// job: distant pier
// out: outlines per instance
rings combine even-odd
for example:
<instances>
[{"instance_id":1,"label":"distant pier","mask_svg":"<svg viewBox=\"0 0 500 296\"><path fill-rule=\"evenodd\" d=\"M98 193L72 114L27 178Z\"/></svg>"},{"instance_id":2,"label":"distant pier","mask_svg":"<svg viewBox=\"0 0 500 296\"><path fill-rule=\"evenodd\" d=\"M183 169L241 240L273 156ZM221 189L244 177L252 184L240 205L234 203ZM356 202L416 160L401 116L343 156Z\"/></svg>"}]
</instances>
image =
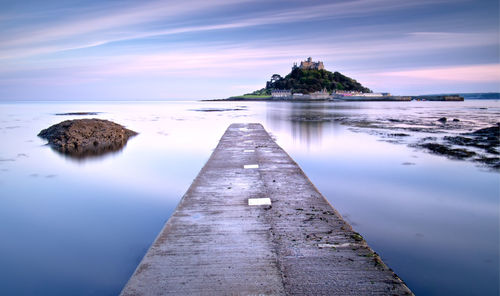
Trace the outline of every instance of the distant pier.
<instances>
[{"instance_id":1,"label":"distant pier","mask_svg":"<svg viewBox=\"0 0 500 296\"><path fill-rule=\"evenodd\" d=\"M121 295L336 295L413 295L404 283L394 274L319 192L295 162L272 139L260 124L232 124L226 131L215 150L189 189L124 288Z\"/></svg>"}]
</instances>

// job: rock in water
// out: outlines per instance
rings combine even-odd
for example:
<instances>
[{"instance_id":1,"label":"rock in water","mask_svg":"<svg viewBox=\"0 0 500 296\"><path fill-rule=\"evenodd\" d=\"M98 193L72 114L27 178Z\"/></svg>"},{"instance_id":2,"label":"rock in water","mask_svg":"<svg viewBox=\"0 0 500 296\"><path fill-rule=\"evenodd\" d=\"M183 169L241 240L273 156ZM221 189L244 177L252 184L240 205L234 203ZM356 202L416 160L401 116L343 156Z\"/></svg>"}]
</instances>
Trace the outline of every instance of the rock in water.
<instances>
[{"instance_id":1,"label":"rock in water","mask_svg":"<svg viewBox=\"0 0 500 296\"><path fill-rule=\"evenodd\" d=\"M90 156L95 156L110 152L119 150L125 145L129 138L136 135L137 133L111 121L98 119L79 119L75 120L69 120L61 122L41 131L38 135L39 136L48 140L50 146L62 153L79 158Z\"/></svg>"}]
</instances>

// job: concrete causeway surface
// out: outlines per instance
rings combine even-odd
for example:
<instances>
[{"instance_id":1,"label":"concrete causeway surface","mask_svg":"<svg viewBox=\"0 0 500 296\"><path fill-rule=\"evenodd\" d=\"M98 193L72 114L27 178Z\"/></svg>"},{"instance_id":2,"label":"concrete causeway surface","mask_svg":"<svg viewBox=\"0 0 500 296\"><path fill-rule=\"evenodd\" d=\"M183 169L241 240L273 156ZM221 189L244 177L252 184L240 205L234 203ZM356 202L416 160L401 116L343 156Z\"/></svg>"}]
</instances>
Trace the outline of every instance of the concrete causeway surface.
<instances>
[{"instance_id":1,"label":"concrete causeway surface","mask_svg":"<svg viewBox=\"0 0 500 296\"><path fill-rule=\"evenodd\" d=\"M214 152L180 202L178 206L122 291L121 295L347 295L413 295L404 283L391 271L319 192L295 162L272 139L260 124L232 124L226 131Z\"/></svg>"}]
</instances>

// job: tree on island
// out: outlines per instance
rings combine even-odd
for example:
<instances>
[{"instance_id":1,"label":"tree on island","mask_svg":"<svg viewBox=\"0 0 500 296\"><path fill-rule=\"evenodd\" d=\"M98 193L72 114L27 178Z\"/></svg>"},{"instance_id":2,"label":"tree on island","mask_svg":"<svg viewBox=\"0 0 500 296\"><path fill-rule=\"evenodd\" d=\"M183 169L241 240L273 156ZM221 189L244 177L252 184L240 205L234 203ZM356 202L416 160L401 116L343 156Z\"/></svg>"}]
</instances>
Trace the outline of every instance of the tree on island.
<instances>
[{"instance_id":1,"label":"tree on island","mask_svg":"<svg viewBox=\"0 0 500 296\"><path fill-rule=\"evenodd\" d=\"M270 96L272 90L290 90L294 93L300 93L307 94L325 90L332 92L337 90L348 91L353 91L367 93L372 93L370 89L365 87L355 80L338 72L332 72L322 69L304 69L294 66L289 74L284 77L278 74L273 74L270 79L270 80L266 82L266 87L245 95L258 96Z\"/></svg>"},{"instance_id":2,"label":"tree on island","mask_svg":"<svg viewBox=\"0 0 500 296\"><path fill-rule=\"evenodd\" d=\"M266 88L265 89L270 91L274 89L290 89L294 93L302 93L307 94L326 89L329 93L336 90L355 91L367 93L372 92L371 90L363 86L357 81L338 72L332 72L322 69L321 70L315 69L301 69L295 66L290 73L284 77L280 77L278 74L274 74L266 84Z\"/></svg>"},{"instance_id":3,"label":"tree on island","mask_svg":"<svg viewBox=\"0 0 500 296\"><path fill-rule=\"evenodd\" d=\"M274 83L284 78L280 77L282 76L278 74L273 74L271 77L271 78L270 82Z\"/></svg>"}]
</instances>

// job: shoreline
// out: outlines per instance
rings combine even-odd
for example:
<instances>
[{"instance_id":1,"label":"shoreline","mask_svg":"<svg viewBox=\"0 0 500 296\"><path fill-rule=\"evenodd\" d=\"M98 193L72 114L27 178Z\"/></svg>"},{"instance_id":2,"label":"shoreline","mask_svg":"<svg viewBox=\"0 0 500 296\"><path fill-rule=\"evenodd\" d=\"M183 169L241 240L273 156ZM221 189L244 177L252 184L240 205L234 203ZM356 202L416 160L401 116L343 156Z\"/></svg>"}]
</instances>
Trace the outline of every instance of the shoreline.
<instances>
[{"instance_id":1,"label":"shoreline","mask_svg":"<svg viewBox=\"0 0 500 296\"><path fill-rule=\"evenodd\" d=\"M457 95L433 95L411 96L382 96L378 97L360 96L334 96L320 97L316 98L309 95L302 95L304 96L272 97L271 96L255 97L236 96L223 99L213 99L201 100L204 101L269 101L275 102L279 101L294 102L372 102L370 101L377 102L385 101L396 102L423 101L450 101L454 102L461 101L465 101L464 97Z\"/></svg>"}]
</instances>

